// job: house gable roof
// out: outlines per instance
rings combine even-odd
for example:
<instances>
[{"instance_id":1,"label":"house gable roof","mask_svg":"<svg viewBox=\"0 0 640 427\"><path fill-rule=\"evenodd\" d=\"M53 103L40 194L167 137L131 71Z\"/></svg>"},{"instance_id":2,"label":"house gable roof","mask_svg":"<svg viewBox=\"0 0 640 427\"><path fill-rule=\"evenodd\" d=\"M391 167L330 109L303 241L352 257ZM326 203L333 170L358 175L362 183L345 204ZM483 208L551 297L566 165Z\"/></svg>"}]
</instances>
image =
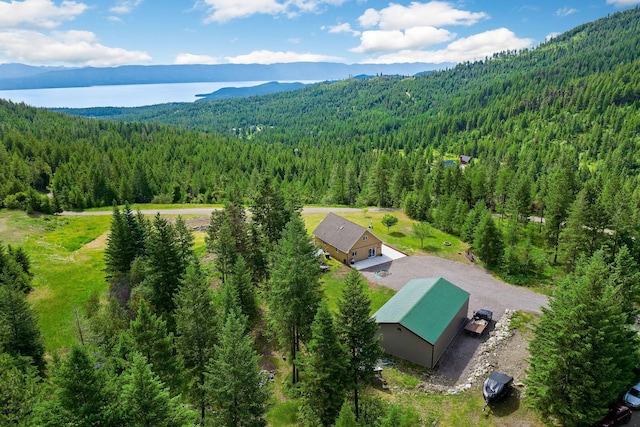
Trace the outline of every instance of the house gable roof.
<instances>
[{"instance_id":1,"label":"house gable roof","mask_svg":"<svg viewBox=\"0 0 640 427\"><path fill-rule=\"evenodd\" d=\"M404 287L373 315L377 323L398 323L430 343L434 345L461 308L467 301L470 295L469 293L442 278L411 279Z\"/></svg>"},{"instance_id":2,"label":"house gable roof","mask_svg":"<svg viewBox=\"0 0 640 427\"><path fill-rule=\"evenodd\" d=\"M329 213L321 222L313 232L314 236L333 246L343 252L348 253L358 241L368 230L363 227L333 213ZM377 239L371 232L370 234Z\"/></svg>"}]
</instances>

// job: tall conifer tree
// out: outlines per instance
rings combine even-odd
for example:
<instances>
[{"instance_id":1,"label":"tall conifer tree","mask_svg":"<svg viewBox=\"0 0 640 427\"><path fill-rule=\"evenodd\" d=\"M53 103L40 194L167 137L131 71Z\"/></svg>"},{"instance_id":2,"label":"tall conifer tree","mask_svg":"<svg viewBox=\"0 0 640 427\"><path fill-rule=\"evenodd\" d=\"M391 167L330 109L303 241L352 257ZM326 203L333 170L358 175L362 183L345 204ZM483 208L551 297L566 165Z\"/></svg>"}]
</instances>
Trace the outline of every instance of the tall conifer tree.
<instances>
[{"instance_id":1,"label":"tall conifer tree","mask_svg":"<svg viewBox=\"0 0 640 427\"><path fill-rule=\"evenodd\" d=\"M300 341L306 341L310 336L310 327L320 299L320 286L319 281L320 269L315 247L306 231L304 223L300 215L294 215L286 227L271 260L271 278L268 291L266 294L270 327L282 348L288 348L291 357L292 367L292 380L295 384L298 380L298 371L296 365L296 355L300 348Z\"/></svg>"},{"instance_id":2,"label":"tall conifer tree","mask_svg":"<svg viewBox=\"0 0 640 427\"><path fill-rule=\"evenodd\" d=\"M258 365L259 355L255 352L253 339L245 333L246 324L245 319L234 310L230 310L229 314L221 331L219 343L215 348L215 353L208 366L206 386L209 404L213 411L214 425L227 427L246 426L253 426L258 427L266 425L265 415L268 396L266 387L262 385L263 379L260 374Z\"/></svg>"},{"instance_id":3,"label":"tall conifer tree","mask_svg":"<svg viewBox=\"0 0 640 427\"><path fill-rule=\"evenodd\" d=\"M636 332L629 327L628 305L624 304L619 296L622 283L617 283L609 266L605 263L602 252L598 250L590 260L582 259L574 272L559 284L550 300L548 308L543 307L543 316L535 328L534 337L530 343L530 367L526 381L528 386L527 393L534 408L547 420L554 420L566 426L590 425L602 417L607 411L607 405L617 399L620 390L624 390L639 360L638 353L639 338Z\"/></svg>"},{"instance_id":4,"label":"tall conifer tree","mask_svg":"<svg viewBox=\"0 0 640 427\"><path fill-rule=\"evenodd\" d=\"M353 398L356 416L357 418L359 414L359 407L358 394L360 381L370 379L373 374L373 370L378 360L382 355L382 350L379 340L375 338L378 328L376 322L371 316L370 299L365 293L364 282L358 270L351 270L346 277L344 290L341 298L338 302L338 311L336 321L336 327L339 338L348 354L348 367L347 376L349 380L348 386L353 390Z\"/></svg>"}]
</instances>

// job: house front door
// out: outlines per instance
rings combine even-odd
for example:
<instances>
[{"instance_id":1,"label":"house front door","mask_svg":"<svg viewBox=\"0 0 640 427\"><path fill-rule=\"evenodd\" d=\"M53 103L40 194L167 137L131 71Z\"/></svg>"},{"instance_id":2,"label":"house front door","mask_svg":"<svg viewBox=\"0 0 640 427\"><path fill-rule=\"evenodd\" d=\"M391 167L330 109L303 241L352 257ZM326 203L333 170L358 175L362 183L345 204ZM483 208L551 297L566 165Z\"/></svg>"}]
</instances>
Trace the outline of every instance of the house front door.
<instances>
[{"instance_id":1,"label":"house front door","mask_svg":"<svg viewBox=\"0 0 640 427\"><path fill-rule=\"evenodd\" d=\"M371 259L371 257L375 257L376 255L376 251L375 246L374 248L370 248L368 251L368 255Z\"/></svg>"}]
</instances>

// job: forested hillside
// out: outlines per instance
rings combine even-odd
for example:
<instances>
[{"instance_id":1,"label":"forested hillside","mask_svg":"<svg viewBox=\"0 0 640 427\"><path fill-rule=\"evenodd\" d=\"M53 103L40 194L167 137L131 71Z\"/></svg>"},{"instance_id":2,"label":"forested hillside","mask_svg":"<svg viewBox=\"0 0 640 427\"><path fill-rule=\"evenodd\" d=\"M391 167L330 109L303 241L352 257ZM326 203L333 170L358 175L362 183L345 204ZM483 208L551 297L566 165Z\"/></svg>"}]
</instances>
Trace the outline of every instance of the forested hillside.
<instances>
[{"instance_id":1,"label":"forested hillside","mask_svg":"<svg viewBox=\"0 0 640 427\"><path fill-rule=\"evenodd\" d=\"M480 413L473 405L479 386L456 397L419 393L425 399L390 403L386 397L410 395L419 380L399 382L383 400L369 394L368 379L381 354L367 285L355 270L341 277L339 261L329 261L331 272L321 275L317 250L299 213L302 202L402 208L411 221L404 231L421 244L433 232L428 223L467 242L459 251L507 280L553 292L537 324L529 330L524 312L513 326L532 336L524 392L511 407L482 416L480 423L519 424L517 414L532 408L549 424L571 426L592 425L637 377L639 335L633 328L640 303L640 9L636 8L581 26L530 51L508 52L441 72L409 78L385 77L313 85L298 91L258 97L127 110L103 109L81 111L95 118L74 117L0 100L0 207L49 212L125 203L124 210L114 205L108 237L100 244L97 232L85 241L104 245L104 262L86 265L104 274L109 290L106 302L97 292L83 298L84 308L73 313L79 340L65 354L47 357L35 314L27 300L35 272L53 268L57 262L81 263L84 257L55 240L28 241L31 248L64 248L64 257L49 255L33 263L23 247L0 244L0 385L2 425L267 425L267 418L285 414L289 420L271 424L410 426L427 424L459 425ZM196 253L194 235L182 218L147 217L134 213L127 202L221 202L225 208L213 213ZM290 373L273 385L260 369L258 346L265 346ZM64 235L73 227L57 228L51 216L43 216L41 227ZM400 220L391 212L378 213L388 230ZM87 293L75 276L56 277ZM328 298L329 281L338 282L342 293ZM41 299L55 289L38 282ZM421 402L434 400L427 414ZM85 245L76 235L72 247Z\"/></svg>"},{"instance_id":2,"label":"forested hillside","mask_svg":"<svg viewBox=\"0 0 640 427\"><path fill-rule=\"evenodd\" d=\"M402 207L415 219L432 221L440 228L472 240L475 224L465 226L467 213L485 209L514 219L507 248L528 239L535 243L544 237L557 263L559 253L566 264L573 265L581 253L589 253L606 243L614 254L623 243L634 246L640 208L637 172L640 132L640 9L631 9L576 28L529 51L503 53L479 62L461 64L450 70L406 78L381 76L370 80L351 80L313 85L299 91L209 103L171 104L135 109L99 109L80 112L110 118L114 121L69 117L5 102L1 103L0 158L3 164L0 198L5 206L41 210L99 207L116 202L222 202L231 193L250 198L261 175L271 177L285 194L295 195L298 203L330 203L365 206ZM518 227L532 214L546 219L544 235L525 237ZM446 167L443 160L456 160L460 154L474 158L465 169ZM581 230L594 230L593 236L583 236ZM37 195L51 190L52 198Z\"/></svg>"}]
</instances>

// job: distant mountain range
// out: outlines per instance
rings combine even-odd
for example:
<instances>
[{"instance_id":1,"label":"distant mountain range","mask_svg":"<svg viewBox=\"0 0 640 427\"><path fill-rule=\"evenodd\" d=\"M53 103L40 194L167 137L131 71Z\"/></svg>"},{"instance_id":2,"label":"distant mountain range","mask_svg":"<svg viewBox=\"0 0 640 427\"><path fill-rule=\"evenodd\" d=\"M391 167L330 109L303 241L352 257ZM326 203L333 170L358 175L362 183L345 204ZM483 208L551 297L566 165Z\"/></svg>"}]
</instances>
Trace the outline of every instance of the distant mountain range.
<instances>
[{"instance_id":1,"label":"distant mountain range","mask_svg":"<svg viewBox=\"0 0 640 427\"><path fill-rule=\"evenodd\" d=\"M253 96L297 90L308 85L300 82L290 83L269 82L264 84L248 87L225 87L208 94L197 94L198 99L197 102L218 100L234 98L243 98Z\"/></svg>"},{"instance_id":2,"label":"distant mountain range","mask_svg":"<svg viewBox=\"0 0 640 427\"><path fill-rule=\"evenodd\" d=\"M402 75L409 76L443 68L452 64L411 63L399 64L350 64L319 62L300 62L265 65L259 64L180 65L154 65L146 66L136 65L107 68L86 67L82 68L48 67L37 67L20 64L0 64L0 90L81 87L108 85L208 82L260 81L339 80L358 75Z\"/></svg>"}]
</instances>

